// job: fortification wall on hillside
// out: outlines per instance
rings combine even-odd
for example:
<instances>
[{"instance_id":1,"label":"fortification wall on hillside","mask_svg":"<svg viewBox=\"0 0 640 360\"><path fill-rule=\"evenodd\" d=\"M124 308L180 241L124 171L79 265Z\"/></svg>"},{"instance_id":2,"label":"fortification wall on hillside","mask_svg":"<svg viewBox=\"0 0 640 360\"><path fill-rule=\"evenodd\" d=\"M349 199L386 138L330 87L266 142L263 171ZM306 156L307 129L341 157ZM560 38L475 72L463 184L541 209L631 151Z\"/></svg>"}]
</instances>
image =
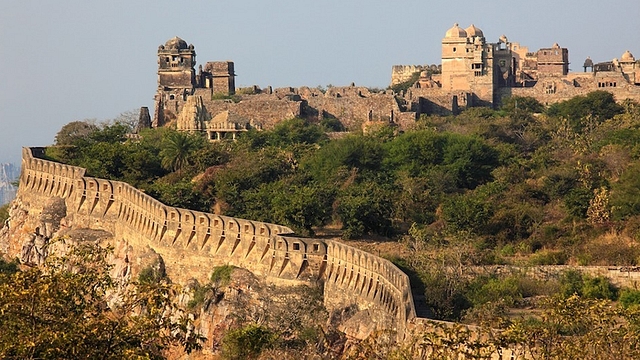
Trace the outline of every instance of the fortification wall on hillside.
<instances>
[{"instance_id":1,"label":"fortification wall on hillside","mask_svg":"<svg viewBox=\"0 0 640 360\"><path fill-rule=\"evenodd\" d=\"M19 195L34 200L58 197L65 200L69 225L110 231L133 247L149 247L162 256L169 276L176 281L183 282L193 278L206 282L215 266L228 264L244 268L277 284L295 284L324 285L324 297L329 309L355 304L360 309L375 309L393 320L391 325L402 340L407 321L416 317L408 277L389 261L338 242L295 237L292 230L284 226L223 216L168 206L126 183L85 176L85 169L36 158L44 153L42 148L24 148L19 191Z\"/></svg>"},{"instance_id":2,"label":"fortification wall on hillside","mask_svg":"<svg viewBox=\"0 0 640 360\"><path fill-rule=\"evenodd\" d=\"M576 96L584 96L591 92L598 90L602 90L612 93L617 102L621 102L626 99L630 99L636 101L640 101L640 87L628 83L628 82L621 73L606 72L597 74L589 73L570 74L568 77L552 76L544 77L539 79L535 86L518 88L501 88L496 90L497 106L500 105L502 98L513 96L528 96L536 99L543 104L547 105L568 100Z\"/></svg>"},{"instance_id":3,"label":"fortification wall on hillside","mask_svg":"<svg viewBox=\"0 0 640 360\"><path fill-rule=\"evenodd\" d=\"M407 321L412 320L416 315L408 276L389 261L369 253L335 241L327 241L328 251L327 269L325 281L325 294L332 294L324 299L332 308L338 308L357 303L361 308L380 308L397 320L394 327L401 339L404 335Z\"/></svg>"},{"instance_id":4,"label":"fortification wall on hillside","mask_svg":"<svg viewBox=\"0 0 640 360\"><path fill-rule=\"evenodd\" d=\"M25 148L23 152L23 173L21 177L20 193L31 196L36 194L46 197L60 197L65 199L69 220L77 226L106 230L134 245L149 246L162 255L173 278L179 280L185 280L189 278L207 279L213 266L227 264L245 268L275 281L281 280L313 283L323 278L323 266L327 253L326 244L318 240L284 236L294 233L291 229L279 225L233 218L167 206L126 183L84 176L84 169L35 158L31 149ZM192 272L185 273L181 263L188 264ZM179 265L172 269L171 264Z\"/></svg>"}]
</instances>

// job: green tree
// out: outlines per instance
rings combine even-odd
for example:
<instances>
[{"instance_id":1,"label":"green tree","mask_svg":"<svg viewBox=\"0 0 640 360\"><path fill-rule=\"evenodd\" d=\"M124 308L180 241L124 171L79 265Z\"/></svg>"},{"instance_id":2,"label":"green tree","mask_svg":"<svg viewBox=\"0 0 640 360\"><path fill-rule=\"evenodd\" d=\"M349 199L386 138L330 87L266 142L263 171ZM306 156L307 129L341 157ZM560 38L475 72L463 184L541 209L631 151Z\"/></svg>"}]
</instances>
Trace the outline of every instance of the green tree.
<instances>
[{"instance_id":1,"label":"green tree","mask_svg":"<svg viewBox=\"0 0 640 360\"><path fill-rule=\"evenodd\" d=\"M468 231L478 235L483 233L486 230L487 224L493 213L493 206L481 196L475 195L467 194L465 195L459 195L448 197L442 205L442 216L446 223L448 228L454 232L459 231Z\"/></svg>"},{"instance_id":2,"label":"green tree","mask_svg":"<svg viewBox=\"0 0 640 360\"><path fill-rule=\"evenodd\" d=\"M532 97L526 96L513 96L506 99L504 99L500 110L508 111L507 112L512 114L520 111L528 113L542 113L546 108L536 99Z\"/></svg>"},{"instance_id":3,"label":"green tree","mask_svg":"<svg viewBox=\"0 0 640 360\"><path fill-rule=\"evenodd\" d=\"M228 331L223 338L222 343L222 354L223 358L232 360L249 359L254 359L258 357L263 350L274 345L276 337L273 333L266 328L256 324L250 324L244 327Z\"/></svg>"},{"instance_id":4,"label":"green tree","mask_svg":"<svg viewBox=\"0 0 640 360\"><path fill-rule=\"evenodd\" d=\"M55 145L73 145L77 140L88 139L91 134L99 129L97 125L90 121L85 120L83 121L74 121L67 124L62 127L58 132L55 137Z\"/></svg>"},{"instance_id":5,"label":"green tree","mask_svg":"<svg viewBox=\"0 0 640 360\"><path fill-rule=\"evenodd\" d=\"M190 156L199 146L199 142L201 137L183 132L172 131L165 134L162 143L162 148L160 152L161 162L162 165L165 169L173 171L179 171L189 163Z\"/></svg>"},{"instance_id":6,"label":"green tree","mask_svg":"<svg viewBox=\"0 0 640 360\"><path fill-rule=\"evenodd\" d=\"M546 112L553 117L561 117L567 119L573 128L574 131L579 132L584 128L584 121L587 117L591 117L596 123L600 123L615 116L624 112L624 107L616 103L612 93L605 91L594 91L584 96L577 96L565 101L551 105Z\"/></svg>"},{"instance_id":7,"label":"green tree","mask_svg":"<svg viewBox=\"0 0 640 360\"><path fill-rule=\"evenodd\" d=\"M343 233L342 237L345 239L351 239L356 238L364 234L373 233L388 236L393 232L393 225L391 221L393 208L392 201L393 193L383 185L371 181L367 181L359 184L353 184L340 192L336 201L337 205L336 213L342 223Z\"/></svg>"}]
</instances>

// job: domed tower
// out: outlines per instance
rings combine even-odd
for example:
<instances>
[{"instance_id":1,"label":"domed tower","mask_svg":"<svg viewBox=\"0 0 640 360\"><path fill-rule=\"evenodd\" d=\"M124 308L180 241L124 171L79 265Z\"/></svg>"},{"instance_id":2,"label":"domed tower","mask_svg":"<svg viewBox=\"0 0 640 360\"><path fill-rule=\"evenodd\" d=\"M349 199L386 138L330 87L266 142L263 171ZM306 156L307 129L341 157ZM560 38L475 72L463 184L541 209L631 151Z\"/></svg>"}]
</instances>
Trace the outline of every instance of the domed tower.
<instances>
[{"instance_id":1,"label":"domed tower","mask_svg":"<svg viewBox=\"0 0 640 360\"><path fill-rule=\"evenodd\" d=\"M468 83L465 87L466 78L468 71L466 61L469 55L468 45L471 45L468 40L466 31L456 24L447 31L442 41L442 86L443 90L448 91L464 90L468 89Z\"/></svg>"},{"instance_id":2,"label":"domed tower","mask_svg":"<svg viewBox=\"0 0 640 360\"><path fill-rule=\"evenodd\" d=\"M196 54L193 45L187 45L187 42L176 36L158 47L158 90L155 98L156 108L152 125L153 127L161 126L166 122L175 118L179 112L187 97L192 94L196 85L196 73L194 68L196 63Z\"/></svg>"},{"instance_id":3,"label":"domed tower","mask_svg":"<svg viewBox=\"0 0 640 360\"><path fill-rule=\"evenodd\" d=\"M465 30L467 37L472 39L475 41L476 38L481 38L483 42L484 40L484 35L481 29L477 28L474 24L472 24L467 28Z\"/></svg>"},{"instance_id":4,"label":"domed tower","mask_svg":"<svg viewBox=\"0 0 640 360\"><path fill-rule=\"evenodd\" d=\"M620 68L624 76L630 83L635 84L640 83L640 68L631 52L627 50L620 58L619 63Z\"/></svg>"},{"instance_id":5,"label":"domed tower","mask_svg":"<svg viewBox=\"0 0 640 360\"><path fill-rule=\"evenodd\" d=\"M189 45L183 40L177 36L167 41L164 45L160 45L158 49L158 86L173 89L192 89L195 85L195 74L196 54L193 45Z\"/></svg>"}]
</instances>

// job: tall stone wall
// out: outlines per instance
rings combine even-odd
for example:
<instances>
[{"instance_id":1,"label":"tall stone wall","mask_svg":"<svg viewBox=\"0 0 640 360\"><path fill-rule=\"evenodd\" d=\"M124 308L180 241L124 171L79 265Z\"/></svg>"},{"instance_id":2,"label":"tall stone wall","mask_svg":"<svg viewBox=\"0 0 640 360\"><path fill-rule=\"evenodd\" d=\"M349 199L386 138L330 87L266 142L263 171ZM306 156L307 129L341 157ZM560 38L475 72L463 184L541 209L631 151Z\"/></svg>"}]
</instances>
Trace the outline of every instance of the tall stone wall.
<instances>
[{"instance_id":1,"label":"tall stone wall","mask_svg":"<svg viewBox=\"0 0 640 360\"><path fill-rule=\"evenodd\" d=\"M328 251L327 269L325 283L325 294L331 294L325 297L325 303L332 308L340 308L356 303L361 309L366 308L378 309L385 313L390 315L393 320L390 325L398 334L400 338L404 337L407 322L416 317L408 276L389 261L366 252L335 241L327 241Z\"/></svg>"},{"instance_id":2,"label":"tall stone wall","mask_svg":"<svg viewBox=\"0 0 640 360\"><path fill-rule=\"evenodd\" d=\"M247 269L271 282L278 284L306 284L324 287L324 297L329 310L354 305L361 309L373 309L380 312L380 317L390 319L384 326L397 332L399 341L403 338L407 322L416 316L408 277L389 261L338 242L295 237L292 230L284 226L217 215L168 206L126 183L85 176L85 169L40 159L35 156L43 153L43 148L23 148L22 169L18 196L36 202L51 198L62 198L66 203L68 224L78 227L107 230L133 247L151 248L163 258L168 275L177 282L185 282L193 278L206 282L215 266L230 264Z\"/></svg>"},{"instance_id":3,"label":"tall stone wall","mask_svg":"<svg viewBox=\"0 0 640 360\"><path fill-rule=\"evenodd\" d=\"M418 72L418 73L428 69L428 66L416 65L393 65L392 70L391 80L390 87L407 81L411 79L414 74Z\"/></svg>"},{"instance_id":4,"label":"tall stone wall","mask_svg":"<svg viewBox=\"0 0 640 360\"><path fill-rule=\"evenodd\" d=\"M568 100L576 96L584 96L591 92L598 90L603 90L612 93L616 101L620 102L629 99L636 101L640 101L640 87L630 84L626 79L623 74L615 72L602 72L600 73L584 73L570 74L567 76L549 76L541 77L533 87L527 87L501 88L497 90L497 105L499 106L503 98L514 96L528 96L536 99L543 104L547 105Z\"/></svg>"}]
</instances>

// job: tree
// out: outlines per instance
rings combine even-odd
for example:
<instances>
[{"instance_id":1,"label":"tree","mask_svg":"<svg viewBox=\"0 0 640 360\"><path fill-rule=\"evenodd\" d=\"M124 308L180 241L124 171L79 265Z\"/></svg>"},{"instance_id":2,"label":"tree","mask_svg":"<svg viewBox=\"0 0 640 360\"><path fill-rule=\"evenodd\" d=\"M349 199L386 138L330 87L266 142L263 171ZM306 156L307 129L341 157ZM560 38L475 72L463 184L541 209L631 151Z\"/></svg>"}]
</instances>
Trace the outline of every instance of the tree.
<instances>
[{"instance_id":1,"label":"tree","mask_svg":"<svg viewBox=\"0 0 640 360\"><path fill-rule=\"evenodd\" d=\"M523 350L522 358L541 359L634 359L640 358L640 334L638 324L638 318L639 314L637 309L624 309L614 305L606 300L598 300L586 299L574 295L566 298L560 297L547 298L543 302L543 311L539 314L537 319L522 319L516 320L500 336L501 343L512 348L519 348Z\"/></svg>"},{"instance_id":2,"label":"tree","mask_svg":"<svg viewBox=\"0 0 640 360\"><path fill-rule=\"evenodd\" d=\"M91 134L100 129L93 121L85 120L83 121L73 121L65 125L60 129L56 135L55 140L55 145L73 145L77 140L82 139L88 139Z\"/></svg>"},{"instance_id":3,"label":"tree","mask_svg":"<svg viewBox=\"0 0 640 360\"><path fill-rule=\"evenodd\" d=\"M536 99L532 97L528 96L515 96L507 98L503 101L501 109L509 113L523 112L530 113L542 113L545 109L543 105Z\"/></svg>"},{"instance_id":4,"label":"tree","mask_svg":"<svg viewBox=\"0 0 640 360\"><path fill-rule=\"evenodd\" d=\"M257 324L251 324L244 327L228 331L225 335L222 342L222 352L223 358L232 360L239 359L256 359L262 350L273 346L277 336L269 330Z\"/></svg>"},{"instance_id":5,"label":"tree","mask_svg":"<svg viewBox=\"0 0 640 360\"><path fill-rule=\"evenodd\" d=\"M121 124L126 126L130 132L137 128L139 124L140 112L140 108L125 111L119 114L113 121L116 124Z\"/></svg>"},{"instance_id":6,"label":"tree","mask_svg":"<svg viewBox=\"0 0 640 360\"><path fill-rule=\"evenodd\" d=\"M344 239L352 239L368 233L375 233L386 236L390 235L393 231L393 225L391 221L393 208L392 202L393 194L391 190L380 184L371 181L367 181L360 184L354 184L341 191L337 199L337 207L336 212L342 222Z\"/></svg>"},{"instance_id":7,"label":"tree","mask_svg":"<svg viewBox=\"0 0 640 360\"><path fill-rule=\"evenodd\" d=\"M162 165L166 170L179 171L189 162L189 157L198 147L198 140L195 135L182 132L173 131L167 133L163 139L163 146L160 152Z\"/></svg>"},{"instance_id":8,"label":"tree","mask_svg":"<svg viewBox=\"0 0 640 360\"><path fill-rule=\"evenodd\" d=\"M139 284L134 282L123 288L109 274L111 267L107 262L110 251L93 244L82 244L70 249L66 255L49 257L44 265L20 271L0 272L0 357L27 359L56 358L79 359L129 359L136 358L159 359L164 358L162 351L172 346L180 345L188 352L199 348L202 337L194 333L187 318L178 314L172 300L174 291L168 283Z\"/></svg>"},{"instance_id":9,"label":"tree","mask_svg":"<svg viewBox=\"0 0 640 360\"><path fill-rule=\"evenodd\" d=\"M605 91L595 91L583 96L577 96L565 101L551 105L547 111L548 114L555 117L561 117L567 119L575 132L580 132L584 126L583 120L590 116L596 123L600 123L615 116L624 112L624 107L616 103L612 93Z\"/></svg>"}]
</instances>

